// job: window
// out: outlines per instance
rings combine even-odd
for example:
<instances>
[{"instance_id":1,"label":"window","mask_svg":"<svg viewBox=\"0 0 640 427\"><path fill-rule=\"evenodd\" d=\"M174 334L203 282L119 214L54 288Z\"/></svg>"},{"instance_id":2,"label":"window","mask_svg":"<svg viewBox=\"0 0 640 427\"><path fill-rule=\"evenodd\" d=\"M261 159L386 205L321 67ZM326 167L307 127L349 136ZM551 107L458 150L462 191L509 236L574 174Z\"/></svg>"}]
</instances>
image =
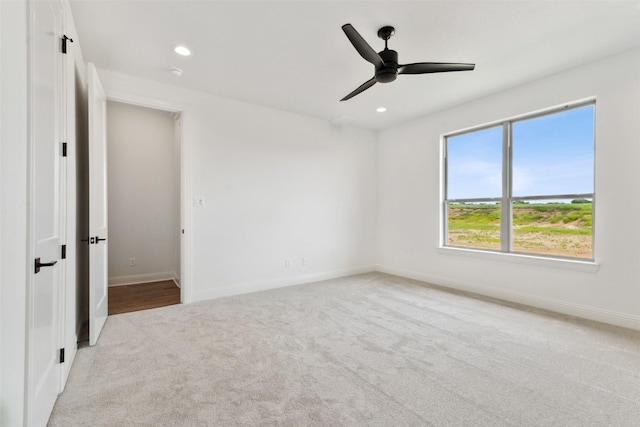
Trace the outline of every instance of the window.
<instances>
[{"instance_id":1,"label":"window","mask_svg":"<svg viewBox=\"0 0 640 427\"><path fill-rule=\"evenodd\" d=\"M444 245L513 253L521 253L570 258L593 259L594 145L595 102L571 105L545 112L445 136L444 141Z\"/></svg>"}]
</instances>

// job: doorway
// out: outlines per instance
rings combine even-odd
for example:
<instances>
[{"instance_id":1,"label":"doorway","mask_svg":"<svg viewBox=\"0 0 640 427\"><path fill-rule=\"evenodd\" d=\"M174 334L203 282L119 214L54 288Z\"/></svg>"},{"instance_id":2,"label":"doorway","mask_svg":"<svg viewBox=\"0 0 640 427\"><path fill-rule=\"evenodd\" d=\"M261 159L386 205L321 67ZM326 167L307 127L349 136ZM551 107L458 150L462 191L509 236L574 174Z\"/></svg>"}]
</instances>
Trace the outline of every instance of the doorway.
<instances>
[{"instance_id":1,"label":"doorway","mask_svg":"<svg viewBox=\"0 0 640 427\"><path fill-rule=\"evenodd\" d=\"M108 267L109 289L109 315L180 303L181 263L180 191L181 161L181 114L117 101L107 101L107 159L109 246Z\"/></svg>"}]
</instances>

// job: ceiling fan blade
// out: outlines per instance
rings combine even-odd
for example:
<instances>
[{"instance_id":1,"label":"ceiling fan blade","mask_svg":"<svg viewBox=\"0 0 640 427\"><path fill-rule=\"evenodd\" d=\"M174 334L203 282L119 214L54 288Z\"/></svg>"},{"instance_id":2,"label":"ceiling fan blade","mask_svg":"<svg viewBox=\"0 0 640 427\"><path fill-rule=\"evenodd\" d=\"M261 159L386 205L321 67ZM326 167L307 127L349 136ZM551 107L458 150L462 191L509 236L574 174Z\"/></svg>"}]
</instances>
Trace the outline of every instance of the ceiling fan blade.
<instances>
[{"instance_id":1,"label":"ceiling fan blade","mask_svg":"<svg viewBox=\"0 0 640 427\"><path fill-rule=\"evenodd\" d=\"M398 74L417 74L432 73L458 71L469 71L475 69L475 64L463 63L446 63L424 62L422 63L417 63L402 65L398 65Z\"/></svg>"},{"instance_id":2,"label":"ceiling fan blade","mask_svg":"<svg viewBox=\"0 0 640 427\"><path fill-rule=\"evenodd\" d=\"M352 98L353 97L366 90L372 86L376 83L376 80L374 76L373 78L369 80L350 93L340 100L341 101L345 101Z\"/></svg>"},{"instance_id":3,"label":"ceiling fan blade","mask_svg":"<svg viewBox=\"0 0 640 427\"><path fill-rule=\"evenodd\" d=\"M384 61L382 59L378 54L364 39L355 29L351 24L346 24L341 27L345 33L347 37L358 52L365 60L371 63L377 67L381 67L384 65Z\"/></svg>"}]
</instances>

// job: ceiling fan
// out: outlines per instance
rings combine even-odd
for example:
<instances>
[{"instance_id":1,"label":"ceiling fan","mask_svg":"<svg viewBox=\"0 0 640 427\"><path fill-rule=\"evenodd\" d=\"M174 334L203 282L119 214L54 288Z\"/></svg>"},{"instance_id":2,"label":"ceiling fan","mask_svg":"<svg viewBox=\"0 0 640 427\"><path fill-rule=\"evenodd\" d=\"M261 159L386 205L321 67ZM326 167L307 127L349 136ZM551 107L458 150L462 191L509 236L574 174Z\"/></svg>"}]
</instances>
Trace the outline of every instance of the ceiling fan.
<instances>
[{"instance_id":1,"label":"ceiling fan","mask_svg":"<svg viewBox=\"0 0 640 427\"><path fill-rule=\"evenodd\" d=\"M371 63L375 66L375 70L374 77L369 80L340 100L345 101L353 97L366 90L378 82L383 83L389 83L396 79L398 74L417 74L473 70L476 64L462 63L448 63L426 62L408 64L402 65L398 64L398 55L396 51L388 49L387 42L395 33L394 27L390 26L385 26L379 29L377 36L385 41L385 49L377 53L375 51L354 28L351 24L344 24L342 28L347 37L361 56L367 61Z\"/></svg>"}]
</instances>

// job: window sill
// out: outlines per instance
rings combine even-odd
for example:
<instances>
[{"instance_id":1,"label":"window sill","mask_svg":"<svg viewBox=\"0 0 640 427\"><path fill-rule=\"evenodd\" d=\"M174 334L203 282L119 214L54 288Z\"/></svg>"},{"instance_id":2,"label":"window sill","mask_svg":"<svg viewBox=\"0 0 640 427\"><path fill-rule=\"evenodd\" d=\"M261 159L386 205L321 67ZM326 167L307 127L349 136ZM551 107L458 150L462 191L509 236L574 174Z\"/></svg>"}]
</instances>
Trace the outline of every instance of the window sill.
<instances>
[{"instance_id":1,"label":"window sill","mask_svg":"<svg viewBox=\"0 0 640 427\"><path fill-rule=\"evenodd\" d=\"M540 256L487 251L476 249L470 249L454 247L437 247L438 253L447 255L471 257L471 258L522 264L528 265L591 273L595 273L599 268L599 264L592 261L587 261L568 259L544 257Z\"/></svg>"}]
</instances>

